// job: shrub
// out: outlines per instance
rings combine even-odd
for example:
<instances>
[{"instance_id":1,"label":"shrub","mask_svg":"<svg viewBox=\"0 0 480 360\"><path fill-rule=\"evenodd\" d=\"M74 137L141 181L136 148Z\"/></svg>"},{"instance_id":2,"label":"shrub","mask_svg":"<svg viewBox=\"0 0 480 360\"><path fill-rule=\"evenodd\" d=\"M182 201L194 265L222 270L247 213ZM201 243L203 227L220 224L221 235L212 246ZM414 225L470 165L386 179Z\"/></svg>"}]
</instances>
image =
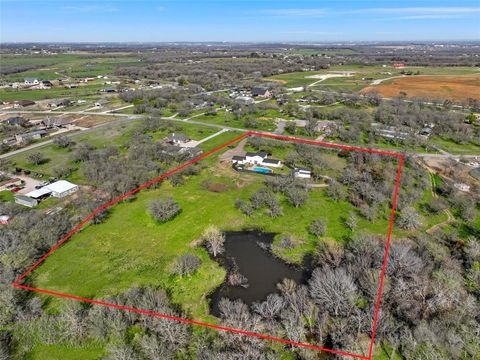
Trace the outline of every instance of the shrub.
<instances>
[{"instance_id":1,"label":"shrub","mask_svg":"<svg viewBox=\"0 0 480 360\"><path fill-rule=\"evenodd\" d=\"M159 222L163 223L172 219L176 216L181 212L181 208L178 203L176 203L171 197L166 199L160 199L151 201L149 208L151 215Z\"/></svg>"},{"instance_id":2,"label":"shrub","mask_svg":"<svg viewBox=\"0 0 480 360\"><path fill-rule=\"evenodd\" d=\"M186 254L179 257L176 262L173 269L173 273L181 276L190 275L194 273L201 265L201 260L198 256L190 254Z\"/></svg>"}]
</instances>

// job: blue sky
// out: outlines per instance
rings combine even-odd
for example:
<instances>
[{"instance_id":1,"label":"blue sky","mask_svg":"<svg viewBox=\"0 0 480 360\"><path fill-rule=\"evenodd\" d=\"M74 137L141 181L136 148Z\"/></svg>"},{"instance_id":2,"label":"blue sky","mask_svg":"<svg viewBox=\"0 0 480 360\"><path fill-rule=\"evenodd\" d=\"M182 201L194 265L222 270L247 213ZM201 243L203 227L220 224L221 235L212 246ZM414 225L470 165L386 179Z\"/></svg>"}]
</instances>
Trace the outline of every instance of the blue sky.
<instances>
[{"instance_id":1,"label":"blue sky","mask_svg":"<svg viewBox=\"0 0 480 360\"><path fill-rule=\"evenodd\" d=\"M251 0L236 1L232 0L189 1L185 0L156 1L142 0L83 0L71 1L49 0L0 0L0 42L44 41L74 42L143 41L147 42L176 41L312 41L320 42L331 41L480 40L480 0L456 1L428 0L418 1L355 1Z\"/></svg>"}]
</instances>

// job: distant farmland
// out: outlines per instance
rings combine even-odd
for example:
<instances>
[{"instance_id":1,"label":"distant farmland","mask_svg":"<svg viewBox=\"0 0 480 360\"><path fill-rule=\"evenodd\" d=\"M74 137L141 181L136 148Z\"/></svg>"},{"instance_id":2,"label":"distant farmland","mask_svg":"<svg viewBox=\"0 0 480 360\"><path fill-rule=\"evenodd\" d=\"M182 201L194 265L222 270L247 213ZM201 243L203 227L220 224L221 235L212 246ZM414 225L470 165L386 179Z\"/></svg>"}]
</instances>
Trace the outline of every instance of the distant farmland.
<instances>
[{"instance_id":1,"label":"distant farmland","mask_svg":"<svg viewBox=\"0 0 480 360\"><path fill-rule=\"evenodd\" d=\"M459 76L423 76L405 77L394 79L376 86L369 86L360 91L363 93L374 90L379 92L383 97L395 97L405 93L407 97L415 97L435 99L451 99L461 101L470 98L480 99L480 73L475 75Z\"/></svg>"}]
</instances>

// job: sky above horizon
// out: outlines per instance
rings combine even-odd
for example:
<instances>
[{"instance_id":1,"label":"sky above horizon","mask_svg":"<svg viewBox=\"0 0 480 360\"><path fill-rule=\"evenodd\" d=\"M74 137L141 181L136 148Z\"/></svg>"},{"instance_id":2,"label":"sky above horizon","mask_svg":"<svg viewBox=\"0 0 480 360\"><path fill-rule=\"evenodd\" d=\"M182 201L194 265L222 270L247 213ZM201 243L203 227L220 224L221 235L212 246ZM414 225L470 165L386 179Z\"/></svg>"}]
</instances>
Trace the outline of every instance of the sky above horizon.
<instances>
[{"instance_id":1,"label":"sky above horizon","mask_svg":"<svg viewBox=\"0 0 480 360\"><path fill-rule=\"evenodd\" d=\"M480 0L452 1L439 0L405 1L358 1L252 0L196 0L109 0L96 1L90 0L64 1L55 0L0 0L0 42L164 42L187 41L290 42L370 41L480 40Z\"/></svg>"}]
</instances>

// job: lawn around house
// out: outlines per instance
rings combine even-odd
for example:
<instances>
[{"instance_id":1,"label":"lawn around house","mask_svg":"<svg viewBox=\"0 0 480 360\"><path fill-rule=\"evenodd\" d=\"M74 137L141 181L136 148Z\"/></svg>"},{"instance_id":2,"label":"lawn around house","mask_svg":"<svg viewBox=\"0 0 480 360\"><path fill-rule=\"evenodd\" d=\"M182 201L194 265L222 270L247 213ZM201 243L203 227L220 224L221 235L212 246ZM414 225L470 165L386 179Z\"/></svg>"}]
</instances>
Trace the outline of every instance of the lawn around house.
<instances>
[{"instance_id":1,"label":"lawn around house","mask_svg":"<svg viewBox=\"0 0 480 360\"><path fill-rule=\"evenodd\" d=\"M180 305L187 316L198 320L216 322L210 314L207 295L223 282L226 272L211 258L203 247L194 247L190 244L199 238L207 226L214 225L224 231L256 228L264 231L295 236L305 240L290 254L283 254L291 257L291 262L299 262L303 256L314 249L319 241L308 234L308 226L314 220L322 216L327 222L326 238L344 242L351 231L344 226L345 218L354 207L346 201L334 202L327 197L324 189L311 190L308 202L301 208L294 208L282 198L283 216L276 218L269 217L264 210L256 210L253 216L248 217L235 208L235 199L248 200L250 196L262 186L264 176L234 172L229 166L215 166L217 155L212 155L207 162L215 165L205 168L199 175L189 178L184 185L172 187L168 181L163 182L158 189L143 191L130 201L126 201L114 206L112 212L102 224L88 226L74 236L47 259L32 275L34 287L90 298L105 298L122 292L133 286L148 286L166 289L174 303ZM180 204L182 211L175 219L163 224L155 222L147 211L151 199L171 197ZM171 269L177 257L187 253L195 254L201 258L202 266L193 276L181 277L171 275ZM372 224L360 218L357 231L367 231L386 236L388 227L388 212L382 218ZM203 185L205 181L227 184L228 190L217 193L207 190ZM51 305L54 309L63 300L56 298L51 300Z\"/></svg>"}]
</instances>

